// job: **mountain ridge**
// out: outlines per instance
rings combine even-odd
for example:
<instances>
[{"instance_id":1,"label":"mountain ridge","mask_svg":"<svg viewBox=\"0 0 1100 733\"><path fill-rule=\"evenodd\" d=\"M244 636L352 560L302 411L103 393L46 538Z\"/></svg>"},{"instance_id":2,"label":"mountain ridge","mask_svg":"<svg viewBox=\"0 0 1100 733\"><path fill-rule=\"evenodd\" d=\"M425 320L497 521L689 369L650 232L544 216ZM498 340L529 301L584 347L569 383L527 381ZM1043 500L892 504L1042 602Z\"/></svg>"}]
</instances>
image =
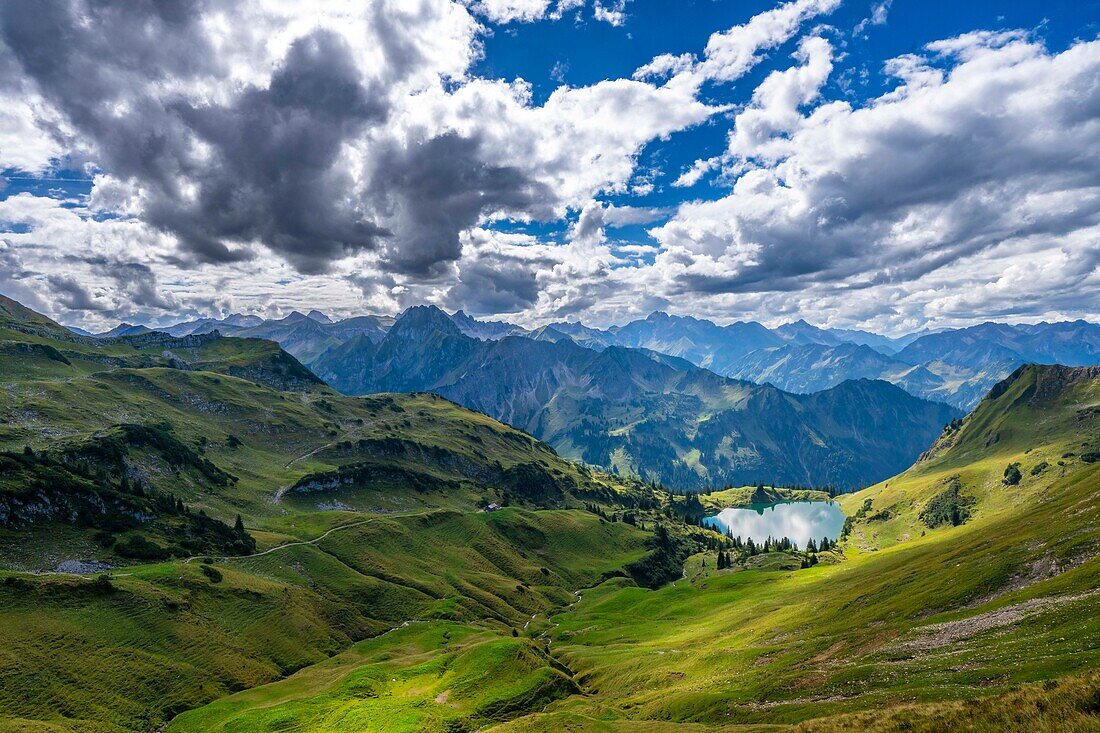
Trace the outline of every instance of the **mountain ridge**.
<instances>
[{"instance_id":1,"label":"mountain ridge","mask_svg":"<svg viewBox=\"0 0 1100 733\"><path fill-rule=\"evenodd\" d=\"M774 481L855 486L908 465L958 412L914 397L892 385L842 384L827 396L797 396L769 387L723 377L684 360L647 350L613 345L596 352L569 341L548 342L514 335L487 342L465 336L440 310L422 309L408 312L378 344L358 339L328 353L313 363L319 377L348 395L382 391L432 391L521 428L545 440L568 456L683 487ZM899 432L880 419L912 419L919 428L893 448L879 445L891 457L866 470L855 457L856 446L866 441L852 415L836 416L845 412L837 395L858 400L863 405L869 431ZM761 419L770 409L769 420L782 427L771 429ZM865 391L875 389L879 401L864 399ZM817 445L827 440L834 444L824 450Z\"/></svg>"},{"instance_id":2,"label":"mountain ridge","mask_svg":"<svg viewBox=\"0 0 1100 733\"><path fill-rule=\"evenodd\" d=\"M724 376L773 383L788 391L808 392L834 385L851 378L874 377L889 380L918 397L948 403L965 410L974 407L988 389L1022 363L1031 363L1100 364L1100 327L1082 320L1032 324L986 323L964 328L917 332L894 338L860 330L818 327L801 319L769 329L753 321L737 321L721 327L710 320L655 311L646 317L604 329L591 328L579 322L553 322L531 330L503 321L481 321L460 310L446 316L464 335L481 340L498 340L512 335L559 343L567 337L575 344L598 351L613 345L645 349L686 360ZM408 310L426 306L412 306L397 316L359 316L334 322L320 311L310 311L316 318L296 311L281 319L234 324L230 319L188 322L160 329L180 336L186 330L220 330L224 333L273 339L308 366L361 332L377 343ZM854 352L852 346L864 346L880 356ZM146 327L127 326L140 332Z\"/></svg>"}]
</instances>

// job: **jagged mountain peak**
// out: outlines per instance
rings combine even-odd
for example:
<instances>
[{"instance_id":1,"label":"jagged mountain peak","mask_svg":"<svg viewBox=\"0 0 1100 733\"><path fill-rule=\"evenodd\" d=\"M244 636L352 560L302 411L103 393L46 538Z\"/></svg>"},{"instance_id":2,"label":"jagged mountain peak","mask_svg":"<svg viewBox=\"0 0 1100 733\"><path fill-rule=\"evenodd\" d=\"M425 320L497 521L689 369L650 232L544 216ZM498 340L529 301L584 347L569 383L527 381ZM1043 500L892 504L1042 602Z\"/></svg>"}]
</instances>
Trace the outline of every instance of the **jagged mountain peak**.
<instances>
[{"instance_id":1,"label":"jagged mountain peak","mask_svg":"<svg viewBox=\"0 0 1100 733\"><path fill-rule=\"evenodd\" d=\"M461 335L462 333L457 324L443 310L433 305L416 305L408 308L400 314L391 330L391 334L398 332L407 332L413 330L435 330L454 335Z\"/></svg>"}]
</instances>

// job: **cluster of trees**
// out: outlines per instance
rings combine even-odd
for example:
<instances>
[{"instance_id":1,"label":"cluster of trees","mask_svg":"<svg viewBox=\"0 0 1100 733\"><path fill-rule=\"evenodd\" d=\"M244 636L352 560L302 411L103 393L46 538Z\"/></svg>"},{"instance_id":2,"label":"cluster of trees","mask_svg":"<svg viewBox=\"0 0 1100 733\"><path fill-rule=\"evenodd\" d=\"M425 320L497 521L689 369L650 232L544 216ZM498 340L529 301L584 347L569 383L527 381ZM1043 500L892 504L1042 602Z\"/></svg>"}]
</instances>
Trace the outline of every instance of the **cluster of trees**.
<instances>
[{"instance_id":1,"label":"cluster of trees","mask_svg":"<svg viewBox=\"0 0 1100 733\"><path fill-rule=\"evenodd\" d=\"M223 470L201 455L176 437L172 424L167 422L153 424L118 424L108 434L92 438L79 445L66 449L62 459L69 464L88 464L108 467L118 472L124 468L124 462L130 448L146 448L156 451L166 462L177 470L189 468L194 469L214 485L223 487L236 483L237 477Z\"/></svg>"},{"instance_id":2,"label":"cluster of trees","mask_svg":"<svg viewBox=\"0 0 1100 733\"><path fill-rule=\"evenodd\" d=\"M948 524L955 526L965 523L970 517L971 513L969 507L975 502L974 498L963 493L963 487L959 475L954 475L947 480L947 486L944 491L932 498L921 512L919 518L930 528L934 529L942 525Z\"/></svg>"},{"instance_id":3,"label":"cluster of trees","mask_svg":"<svg viewBox=\"0 0 1100 733\"><path fill-rule=\"evenodd\" d=\"M584 506L587 511L596 515L609 522L617 522L621 521L632 526L639 526L644 529L644 523L639 523L637 513L633 511L613 512L609 513L598 504L586 502Z\"/></svg>"},{"instance_id":4,"label":"cluster of trees","mask_svg":"<svg viewBox=\"0 0 1100 733\"><path fill-rule=\"evenodd\" d=\"M625 571L641 586L654 589L682 576L684 559L695 549L687 538L672 534L664 524L656 523L652 537L646 543L651 552L643 558L626 566Z\"/></svg>"},{"instance_id":5,"label":"cluster of trees","mask_svg":"<svg viewBox=\"0 0 1100 733\"><path fill-rule=\"evenodd\" d=\"M751 537L743 541L740 536L734 537L730 536L732 540L732 546L744 555L752 556L769 552L791 552L798 551L797 544L787 537L777 538L767 537L764 543L755 543Z\"/></svg>"},{"instance_id":6,"label":"cluster of trees","mask_svg":"<svg viewBox=\"0 0 1100 733\"><path fill-rule=\"evenodd\" d=\"M133 475L124 460L125 452L116 455L117 436L108 436L108 440L66 451L59 456L26 446L21 453L0 452L0 476L15 479L16 493L34 493L56 509L51 516L7 516L4 523L13 525L25 521L61 521L94 531L92 540L105 549L111 549L119 556L141 560L160 560L211 551L237 555L255 552L255 540L245 529L239 514L234 527L201 511L194 511L176 494L158 489L142 477ZM150 433L138 430L137 435L154 435L157 441L163 437L157 428ZM13 490L0 486L0 499Z\"/></svg>"},{"instance_id":7,"label":"cluster of trees","mask_svg":"<svg viewBox=\"0 0 1100 733\"><path fill-rule=\"evenodd\" d=\"M867 516L871 509L873 504L873 498L866 499L861 507L854 516L846 516L844 524L841 533L841 540L846 539L849 535L854 526L854 523Z\"/></svg>"},{"instance_id":8,"label":"cluster of trees","mask_svg":"<svg viewBox=\"0 0 1100 733\"><path fill-rule=\"evenodd\" d=\"M784 552L795 553L799 552L798 545L787 537L777 538L768 537L763 543L756 543L751 537L745 540L738 536L729 535L731 550L719 549L717 557L717 569L727 569L749 557L772 552ZM808 542L801 563L801 568L808 568L818 564L817 553L831 550L836 548L836 542L826 537L822 537L820 542L811 538Z\"/></svg>"},{"instance_id":9,"label":"cluster of trees","mask_svg":"<svg viewBox=\"0 0 1100 733\"><path fill-rule=\"evenodd\" d=\"M819 542L815 542L813 538L809 540L806 548L806 552L811 553L824 552L832 550L836 547L836 543L827 537L823 536Z\"/></svg>"}]
</instances>

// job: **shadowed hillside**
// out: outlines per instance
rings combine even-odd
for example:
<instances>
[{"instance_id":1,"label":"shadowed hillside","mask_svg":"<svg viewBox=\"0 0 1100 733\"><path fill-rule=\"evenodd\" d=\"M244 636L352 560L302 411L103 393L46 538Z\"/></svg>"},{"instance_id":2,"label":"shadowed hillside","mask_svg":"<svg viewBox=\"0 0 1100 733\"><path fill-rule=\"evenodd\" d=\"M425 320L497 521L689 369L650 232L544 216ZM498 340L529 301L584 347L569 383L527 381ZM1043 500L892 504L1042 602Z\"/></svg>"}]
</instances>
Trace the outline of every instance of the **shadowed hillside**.
<instances>
[{"instance_id":1,"label":"shadowed hillside","mask_svg":"<svg viewBox=\"0 0 1100 733\"><path fill-rule=\"evenodd\" d=\"M818 395L793 395L769 386L723 378L679 358L611 345L597 352L566 340L555 342L514 336L484 342L465 336L446 314L430 306L409 309L379 343L360 336L329 352L313 364L326 382L349 394L428 390L522 428L554 446L562 455L684 489L763 482L856 488L907 467L958 412L948 406L922 401L885 382L848 381Z\"/></svg>"}]
</instances>

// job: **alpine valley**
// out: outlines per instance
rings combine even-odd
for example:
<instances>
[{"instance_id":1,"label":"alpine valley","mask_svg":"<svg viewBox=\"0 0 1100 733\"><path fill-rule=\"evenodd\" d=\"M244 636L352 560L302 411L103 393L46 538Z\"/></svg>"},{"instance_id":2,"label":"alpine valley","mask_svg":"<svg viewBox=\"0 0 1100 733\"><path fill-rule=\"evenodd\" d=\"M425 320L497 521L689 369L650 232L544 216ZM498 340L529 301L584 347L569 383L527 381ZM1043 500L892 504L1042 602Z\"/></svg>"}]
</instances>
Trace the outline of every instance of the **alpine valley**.
<instances>
[{"instance_id":1,"label":"alpine valley","mask_svg":"<svg viewBox=\"0 0 1100 733\"><path fill-rule=\"evenodd\" d=\"M1091 361L1090 325L981 328L896 341L794 325L774 330L658 316L604 332L563 324L530 331L419 306L392 318L367 316L336 323L318 312L270 322L241 317L95 336L77 333L5 297L0 302L0 727L12 731L404 731L1095 730L1100 723L1100 505L1100 367L1024 363L1027 359ZM704 518L725 509L824 505L831 497L845 517L842 531L804 541L725 534ZM1011 367L968 412L906 391L981 342L989 375ZM792 392L711 371L788 373ZM855 377L831 384L829 364Z\"/></svg>"},{"instance_id":2,"label":"alpine valley","mask_svg":"<svg viewBox=\"0 0 1100 733\"><path fill-rule=\"evenodd\" d=\"M0 0L0 733L1100 733L1100 0L935 3L902 0Z\"/></svg>"}]
</instances>

